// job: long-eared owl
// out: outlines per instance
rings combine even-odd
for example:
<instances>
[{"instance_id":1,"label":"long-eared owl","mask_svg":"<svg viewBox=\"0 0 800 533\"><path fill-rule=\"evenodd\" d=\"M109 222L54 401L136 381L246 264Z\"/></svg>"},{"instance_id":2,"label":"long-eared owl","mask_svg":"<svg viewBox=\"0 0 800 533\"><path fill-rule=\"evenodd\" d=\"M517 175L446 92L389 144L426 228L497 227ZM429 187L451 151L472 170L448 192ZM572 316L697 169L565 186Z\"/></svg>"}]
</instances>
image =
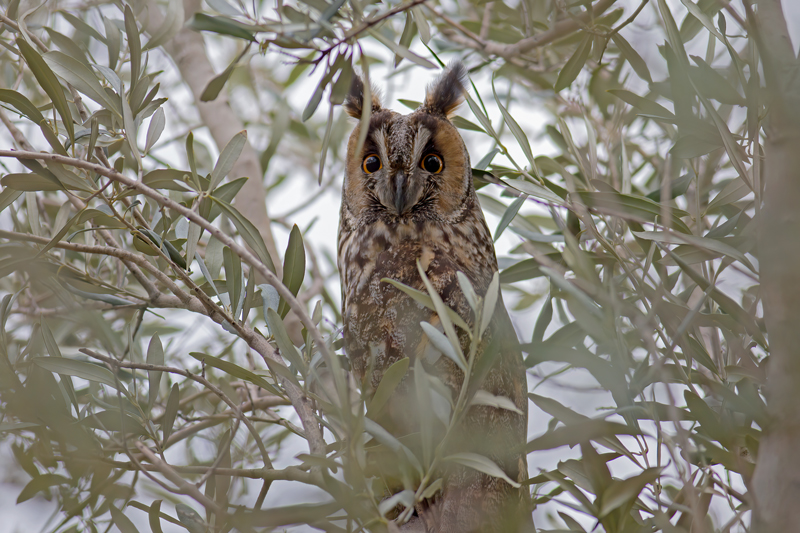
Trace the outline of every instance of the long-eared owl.
<instances>
[{"instance_id":1,"label":"long-eared owl","mask_svg":"<svg viewBox=\"0 0 800 533\"><path fill-rule=\"evenodd\" d=\"M388 367L407 356L411 361L409 371L381 412L367 414L387 430L409 443L419 434L420 413L433 405L421 405L415 392L414 369L420 359L427 374L439 379L450 406L456 403L465 375L452 358L442 356L422 329L420 321L442 328L438 315L383 279L390 278L425 293L426 288L418 269L418 263L445 304L451 308L472 328L476 317L459 284L457 272L463 272L479 296L484 297L498 268L493 243L475 192L469 156L464 141L449 119L464 99L466 71L461 62L452 63L429 87L423 104L407 116L383 108L375 90L371 90L371 113L363 148L357 153L361 125L352 132L348 145L338 242L338 264L341 276L345 350L356 378L360 381L368 399L375 391ZM441 456L469 453L484 455L500 466L511 480L522 481L527 478L526 456L520 449L525 442L527 421L526 375L516 336L501 300L479 345L467 389L471 395L480 389L492 395L509 398L517 408L513 410L473 403L447 440L446 450L437 450ZM447 460L441 462L442 489L438 494L417 506L414 527L431 533L508 532L527 531L531 526L526 487L518 489L501 479ZM352 116L360 119L365 106L363 81L356 75L343 107ZM457 334L464 354L470 354L469 334L459 329ZM386 483L387 494L403 489Z\"/></svg>"}]
</instances>

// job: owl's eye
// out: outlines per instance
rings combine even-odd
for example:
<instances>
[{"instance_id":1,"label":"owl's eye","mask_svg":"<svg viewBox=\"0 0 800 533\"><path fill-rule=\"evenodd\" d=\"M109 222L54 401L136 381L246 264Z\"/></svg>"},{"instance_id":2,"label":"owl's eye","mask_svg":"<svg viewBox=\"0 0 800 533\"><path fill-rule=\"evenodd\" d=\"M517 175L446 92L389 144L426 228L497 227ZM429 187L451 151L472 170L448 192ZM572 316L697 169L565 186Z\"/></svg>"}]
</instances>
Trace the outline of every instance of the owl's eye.
<instances>
[{"instance_id":1,"label":"owl's eye","mask_svg":"<svg viewBox=\"0 0 800 533\"><path fill-rule=\"evenodd\" d=\"M364 160L362 166L364 173L371 174L376 172L382 168L382 164L380 159L376 155L372 154L367 156Z\"/></svg>"},{"instance_id":2,"label":"owl's eye","mask_svg":"<svg viewBox=\"0 0 800 533\"><path fill-rule=\"evenodd\" d=\"M434 154L429 154L424 156L420 164L421 168L433 174L439 173L443 169L443 164L442 160L438 155Z\"/></svg>"}]
</instances>

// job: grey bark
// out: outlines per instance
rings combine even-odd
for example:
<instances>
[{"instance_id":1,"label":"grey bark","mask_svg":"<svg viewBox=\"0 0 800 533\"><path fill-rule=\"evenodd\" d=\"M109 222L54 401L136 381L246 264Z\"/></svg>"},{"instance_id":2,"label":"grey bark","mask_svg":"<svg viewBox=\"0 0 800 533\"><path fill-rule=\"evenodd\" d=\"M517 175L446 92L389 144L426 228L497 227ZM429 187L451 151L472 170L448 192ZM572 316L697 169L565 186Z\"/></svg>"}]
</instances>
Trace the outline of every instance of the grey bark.
<instances>
[{"instance_id":1,"label":"grey bark","mask_svg":"<svg viewBox=\"0 0 800 533\"><path fill-rule=\"evenodd\" d=\"M765 146L763 202L759 219L759 254L764 312L770 348L766 392L770 421L761 438L757 463L751 486L754 503L753 531L764 533L796 531L800 522L800 415L800 326L800 200L800 81L797 74L798 62L793 50L779 0L760 0L754 22L750 17L749 23L757 22L755 28L765 73L769 103L769 112Z\"/></svg>"},{"instance_id":2,"label":"grey bark","mask_svg":"<svg viewBox=\"0 0 800 533\"><path fill-rule=\"evenodd\" d=\"M202 121L208 129L220 151L238 132L245 129L244 125L231 107L226 93L223 90L215 100L208 102L201 102L200 97L208 82L216 76L209 59L203 36L198 32L188 28L183 28L165 44L164 48L176 64L184 81L191 90ZM263 182L263 174L257 153L248 140L228 179L248 177L249 179L235 199L237 209L258 228L269 252L279 276L282 265L271 230L271 220L267 212L265 189ZM144 11L139 14L146 30L150 32L157 30L163 21L163 14L154 0L148 0ZM201 9L201 0L184 0L184 12L186 20Z\"/></svg>"}]
</instances>

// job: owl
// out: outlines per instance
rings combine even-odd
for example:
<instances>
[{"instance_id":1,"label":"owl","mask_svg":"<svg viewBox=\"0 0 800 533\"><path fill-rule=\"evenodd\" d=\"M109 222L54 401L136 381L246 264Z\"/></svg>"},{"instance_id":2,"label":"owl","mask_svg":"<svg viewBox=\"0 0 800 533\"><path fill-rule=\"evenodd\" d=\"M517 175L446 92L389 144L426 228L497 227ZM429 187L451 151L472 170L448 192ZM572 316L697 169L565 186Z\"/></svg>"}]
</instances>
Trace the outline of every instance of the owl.
<instances>
[{"instance_id":1,"label":"owl","mask_svg":"<svg viewBox=\"0 0 800 533\"><path fill-rule=\"evenodd\" d=\"M453 404L465 379L459 366L436 350L420 325L423 320L442 329L438 315L386 281L392 279L425 293L426 289L418 268L418 263L443 301L472 328L476 317L458 282L457 272L465 274L479 296L483 296L498 269L493 243L473 185L470 159L464 141L449 119L465 97L466 69L458 61L447 68L428 88L423 105L406 116L382 107L377 91L371 90L371 101L364 102L364 82L356 75L343 107L350 116L360 119L366 105L372 106L365 140L359 152L360 122L349 138L338 235L338 265L341 277L344 345L354 375L368 399L379 385L388 367L408 356L410 369L381 412L367 414L404 442L413 443L414 435L419 435L420 413L432 407L418 403L413 372L420 360L425 373L434 376L444 385L438 389ZM509 316L500 300L487 332L478 347L469 384L470 394L478 389L513 400L516 411L472 404L458 424L456 438L449 438L444 455L467 452L484 455L499 465L509 478L521 481L527 478L526 456L520 451L526 440L527 414L526 372ZM442 491L419 506L407 529L432 533L509 532L532 530L527 490L472 469L444 462ZM457 330L463 353L470 354L468 333Z\"/></svg>"}]
</instances>

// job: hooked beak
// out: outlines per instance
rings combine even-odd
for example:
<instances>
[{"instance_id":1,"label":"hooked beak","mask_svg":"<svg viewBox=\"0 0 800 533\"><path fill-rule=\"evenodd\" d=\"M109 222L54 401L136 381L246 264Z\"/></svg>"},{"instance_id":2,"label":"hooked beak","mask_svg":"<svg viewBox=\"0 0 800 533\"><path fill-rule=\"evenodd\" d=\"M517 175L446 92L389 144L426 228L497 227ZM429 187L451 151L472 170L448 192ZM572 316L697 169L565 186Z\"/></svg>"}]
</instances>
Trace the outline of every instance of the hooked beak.
<instances>
[{"instance_id":1,"label":"hooked beak","mask_svg":"<svg viewBox=\"0 0 800 533\"><path fill-rule=\"evenodd\" d=\"M402 171L398 171L394 177L394 205L398 215L402 215L409 206L410 208L408 194L408 176Z\"/></svg>"}]
</instances>

